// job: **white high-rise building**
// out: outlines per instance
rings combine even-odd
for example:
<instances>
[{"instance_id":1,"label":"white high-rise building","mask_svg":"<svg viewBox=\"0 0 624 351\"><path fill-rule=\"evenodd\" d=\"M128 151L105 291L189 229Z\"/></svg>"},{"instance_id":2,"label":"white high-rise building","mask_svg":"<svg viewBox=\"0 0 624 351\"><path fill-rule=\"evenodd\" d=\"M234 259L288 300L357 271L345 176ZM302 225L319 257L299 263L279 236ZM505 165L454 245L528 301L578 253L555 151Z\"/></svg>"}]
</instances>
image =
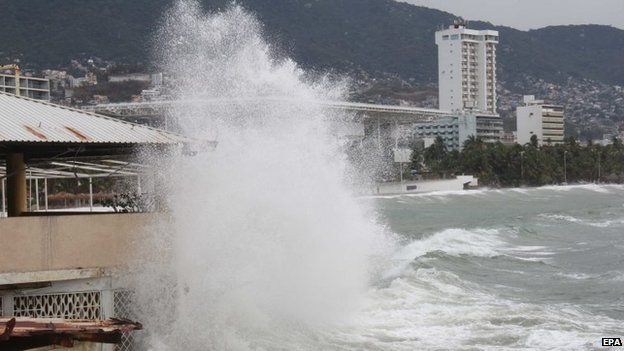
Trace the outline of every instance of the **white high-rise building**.
<instances>
[{"instance_id":1,"label":"white high-rise building","mask_svg":"<svg viewBox=\"0 0 624 351\"><path fill-rule=\"evenodd\" d=\"M447 29L436 32L436 43L438 47L439 71L439 108L443 110L458 111L478 111L496 115L496 46L498 42L498 31L488 30L475 30L467 29L464 21L455 21L455 23Z\"/></svg>"},{"instance_id":2,"label":"white high-rise building","mask_svg":"<svg viewBox=\"0 0 624 351\"><path fill-rule=\"evenodd\" d=\"M547 104L542 100L536 100L533 95L526 95L523 100L525 105L517 107L517 143L522 144L529 143L534 134L537 138L538 144L550 143L554 144L563 143L564 139L564 107L560 105Z\"/></svg>"}]
</instances>

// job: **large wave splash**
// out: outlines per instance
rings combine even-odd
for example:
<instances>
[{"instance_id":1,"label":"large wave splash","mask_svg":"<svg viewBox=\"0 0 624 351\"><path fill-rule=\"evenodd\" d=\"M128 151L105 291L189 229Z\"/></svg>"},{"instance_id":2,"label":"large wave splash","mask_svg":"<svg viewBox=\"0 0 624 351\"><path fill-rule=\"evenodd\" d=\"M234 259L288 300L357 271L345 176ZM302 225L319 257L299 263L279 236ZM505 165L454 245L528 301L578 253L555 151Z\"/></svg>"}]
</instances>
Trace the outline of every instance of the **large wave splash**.
<instances>
[{"instance_id":1,"label":"large wave splash","mask_svg":"<svg viewBox=\"0 0 624 351\"><path fill-rule=\"evenodd\" d=\"M322 78L309 82L294 62L288 59L278 59L263 39L259 22L239 6L232 6L220 13L206 14L193 1L180 1L170 11L159 34L159 61L175 84L174 96L182 102L171 112L183 132L199 139L217 140L218 146L213 152L200 152L194 157L161 158L171 215L167 223L156 229L152 243L156 258L139 276L135 287L140 315L148 334L146 343L154 349L173 350L231 349L235 350L284 348L290 338L300 347L305 330L323 328L350 315L377 270L376 263L390 245L372 210L356 199L347 183L351 171L341 141L331 129L343 116L307 102L340 99L344 93L344 84L330 83ZM280 96L278 104L270 98Z\"/></svg>"}]
</instances>

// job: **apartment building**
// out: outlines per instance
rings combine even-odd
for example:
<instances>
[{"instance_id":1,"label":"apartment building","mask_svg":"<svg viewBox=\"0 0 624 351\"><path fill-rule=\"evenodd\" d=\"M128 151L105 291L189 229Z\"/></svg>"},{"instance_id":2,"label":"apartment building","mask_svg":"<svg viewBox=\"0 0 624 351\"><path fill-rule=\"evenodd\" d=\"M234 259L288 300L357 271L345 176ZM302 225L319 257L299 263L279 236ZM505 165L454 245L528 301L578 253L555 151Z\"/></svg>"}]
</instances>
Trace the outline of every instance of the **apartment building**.
<instances>
[{"instance_id":1,"label":"apartment building","mask_svg":"<svg viewBox=\"0 0 624 351\"><path fill-rule=\"evenodd\" d=\"M517 108L517 139L518 143L523 144L530 142L532 136L536 135L539 145L550 143L555 144L564 142L564 107L560 105L547 104L542 100L536 100L533 95L528 95L523 98L524 105Z\"/></svg>"},{"instance_id":2,"label":"apartment building","mask_svg":"<svg viewBox=\"0 0 624 351\"><path fill-rule=\"evenodd\" d=\"M12 74L0 74L0 91L40 100L50 100L50 82L48 79L31 77ZM19 88L19 94L17 93Z\"/></svg>"},{"instance_id":3,"label":"apartment building","mask_svg":"<svg viewBox=\"0 0 624 351\"><path fill-rule=\"evenodd\" d=\"M439 108L443 110L458 111L478 111L491 114L496 114L496 47L499 37L497 31L489 30L474 30L466 28L465 22L458 20L447 29L436 32L435 39L438 47L439 71Z\"/></svg>"}]
</instances>

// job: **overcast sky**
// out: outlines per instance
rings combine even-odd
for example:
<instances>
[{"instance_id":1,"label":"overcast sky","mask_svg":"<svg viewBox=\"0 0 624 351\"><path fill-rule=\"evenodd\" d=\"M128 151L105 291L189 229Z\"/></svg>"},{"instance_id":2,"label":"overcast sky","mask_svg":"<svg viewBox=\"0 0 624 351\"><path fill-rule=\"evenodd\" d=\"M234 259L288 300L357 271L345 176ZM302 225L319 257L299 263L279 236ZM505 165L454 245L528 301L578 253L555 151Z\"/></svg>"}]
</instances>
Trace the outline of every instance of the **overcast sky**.
<instances>
[{"instance_id":1,"label":"overcast sky","mask_svg":"<svg viewBox=\"0 0 624 351\"><path fill-rule=\"evenodd\" d=\"M610 25L624 29L624 0L398 0L422 6L443 10L463 17L469 20L483 20L499 25L503 25L525 30L543 27L550 25L579 24L599 24Z\"/></svg>"}]
</instances>

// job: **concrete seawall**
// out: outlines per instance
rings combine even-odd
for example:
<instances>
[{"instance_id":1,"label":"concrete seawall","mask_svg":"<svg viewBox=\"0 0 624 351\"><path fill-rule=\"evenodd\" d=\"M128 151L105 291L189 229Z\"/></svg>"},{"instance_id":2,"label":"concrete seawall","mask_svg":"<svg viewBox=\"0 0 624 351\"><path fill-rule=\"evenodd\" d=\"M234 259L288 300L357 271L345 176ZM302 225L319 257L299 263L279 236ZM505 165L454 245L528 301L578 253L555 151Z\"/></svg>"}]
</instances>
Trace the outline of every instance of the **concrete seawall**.
<instances>
[{"instance_id":1,"label":"concrete seawall","mask_svg":"<svg viewBox=\"0 0 624 351\"><path fill-rule=\"evenodd\" d=\"M127 263L135 251L143 229L158 218L161 214L114 214L51 216L6 218L0 220L0 273L10 273L61 270L84 268L106 268L122 266Z\"/></svg>"}]
</instances>

